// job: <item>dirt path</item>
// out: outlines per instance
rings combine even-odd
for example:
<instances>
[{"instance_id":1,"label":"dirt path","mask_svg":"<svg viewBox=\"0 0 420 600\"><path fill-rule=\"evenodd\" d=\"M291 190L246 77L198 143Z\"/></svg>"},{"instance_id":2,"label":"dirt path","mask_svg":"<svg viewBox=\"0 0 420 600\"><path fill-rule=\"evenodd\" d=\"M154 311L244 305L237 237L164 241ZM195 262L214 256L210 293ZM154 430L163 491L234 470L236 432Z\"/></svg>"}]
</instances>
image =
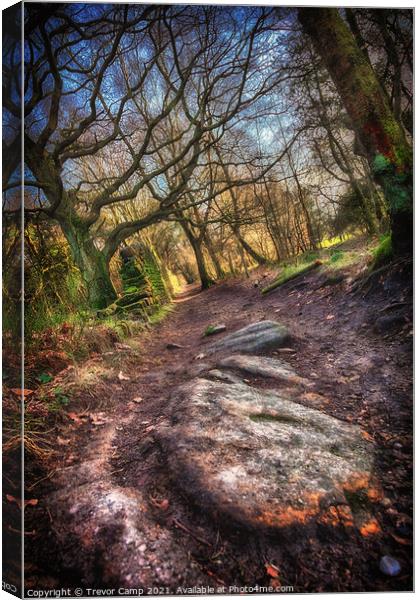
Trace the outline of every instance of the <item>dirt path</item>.
<instances>
[{"instance_id":1,"label":"dirt path","mask_svg":"<svg viewBox=\"0 0 420 600\"><path fill-rule=\"evenodd\" d=\"M410 298L404 274L396 277L390 289L380 283L375 294L351 293L348 283L323 288L316 272L263 297L259 287L272 276L261 268L246 280L229 280L199 294L197 288L190 288L176 300L172 314L156 327L113 354L93 358L92 369L111 364L115 375L87 389L59 431L61 462L51 480L48 498L32 514L51 532L48 538L35 536L28 543L35 562L28 575L28 587L53 587L100 584L104 580L126 586L140 581L156 592L156 575L149 577L150 569L158 575L163 594L172 586L224 586L269 585L274 576L268 565L275 565L282 586L293 586L295 592L411 589L412 431ZM276 320L288 326L293 335L292 348L272 353L284 357L300 375L317 382L302 402L340 419L358 424L375 442L375 470L385 494L375 517L380 527L376 534L348 545L338 534L334 539L308 539L304 526L293 534L293 544L255 532L251 534L225 522L216 522L186 499L169 479L164 456L152 433L167 415L169 398L173 390L210 359L198 358L212 340L202 335L208 325L225 323L229 332L261 319ZM401 575L387 578L378 567L382 555L393 555L402 565ZM378 316L395 315L396 310L401 319L383 324L384 331L378 333ZM95 527L103 526L100 554ZM263 386L263 381L253 380L252 385ZM63 503L72 508L64 515ZM148 555L148 563L143 565L142 556Z\"/></svg>"}]
</instances>

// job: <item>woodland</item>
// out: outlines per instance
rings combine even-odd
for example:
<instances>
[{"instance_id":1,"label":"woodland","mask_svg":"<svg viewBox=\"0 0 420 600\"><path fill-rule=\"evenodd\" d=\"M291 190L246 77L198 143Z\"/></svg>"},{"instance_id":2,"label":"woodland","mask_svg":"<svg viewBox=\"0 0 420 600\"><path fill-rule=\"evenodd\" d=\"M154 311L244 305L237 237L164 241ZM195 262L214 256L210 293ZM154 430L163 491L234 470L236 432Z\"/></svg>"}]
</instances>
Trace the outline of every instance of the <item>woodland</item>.
<instances>
[{"instance_id":1,"label":"woodland","mask_svg":"<svg viewBox=\"0 0 420 600\"><path fill-rule=\"evenodd\" d=\"M142 587L149 596L201 585L229 593L229 586L271 586L273 592L412 590L412 389L413 117L413 10L403 9L143 4L29 3L9 11L3 36L3 458L5 466L4 539L10 549L5 574L19 588L19 553L25 547L25 589L94 586L119 590ZM25 490L18 480L22 409L24 413ZM21 55L20 24L23 17L25 52ZM19 378L23 355L24 381Z\"/></svg>"}]
</instances>

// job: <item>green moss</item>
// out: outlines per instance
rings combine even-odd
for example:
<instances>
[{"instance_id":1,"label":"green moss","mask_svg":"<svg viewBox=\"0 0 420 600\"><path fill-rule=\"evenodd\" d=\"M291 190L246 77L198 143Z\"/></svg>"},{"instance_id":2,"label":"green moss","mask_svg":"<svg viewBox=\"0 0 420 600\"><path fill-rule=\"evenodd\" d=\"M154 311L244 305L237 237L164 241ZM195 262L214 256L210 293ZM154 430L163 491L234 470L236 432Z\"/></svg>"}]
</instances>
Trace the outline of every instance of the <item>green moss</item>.
<instances>
[{"instance_id":1,"label":"green moss","mask_svg":"<svg viewBox=\"0 0 420 600\"><path fill-rule=\"evenodd\" d=\"M395 213L403 211L412 211L412 176L411 172L400 171L397 166L392 163L390 159L381 154L375 156L372 166L372 170L375 177L382 187L391 212Z\"/></svg>"},{"instance_id":2,"label":"green moss","mask_svg":"<svg viewBox=\"0 0 420 600\"><path fill-rule=\"evenodd\" d=\"M162 303L169 300L169 295L165 285L158 259L152 249L145 247L142 252L143 264L143 272L151 284L152 292L154 300L158 303Z\"/></svg>"},{"instance_id":3,"label":"green moss","mask_svg":"<svg viewBox=\"0 0 420 600\"><path fill-rule=\"evenodd\" d=\"M206 336L208 336L213 334L216 328L214 325L210 325L205 329L204 334Z\"/></svg>"},{"instance_id":4,"label":"green moss","mask_svg":"<svg viewBox=\"0 0 420 600\"><path fill-rule=\"evenodd\" d=\"M359 262L361 257L361 253L357 251L333 251L330 258L328 262L325 266L327 271L339 271Z\"/></svg>"},{"instance_id":5,"label":"green moss","mask_svg":"<svg viewBox=\"0 0 420 600\"><path fill-rule=\"evenodd\" d=\"M382 238L379 244L373 251L373 256L374 260L373 267L375 269L386 264L392 260L394 256L391 235L389 234Z\"/></svg>"},{"instance_id":6,"label":"green moss","mask_svg":"<svg viewBox=\"0 0 420 600\"><path fill-rule=\"evenodd\" d=\"M151 325L155 325L159 323L166 318L167 315L174 309L173 305L169 304L163 306L161 306L155 310L153 312L149 317L149 322Z\"/></svg>"},{"instance_id":7,"label":"green moss","mask_svg":"<svg viewBox=\"0 0 420 600\"><path fill-rule=\"evenodd\" d=\"M375 177L379 176L393 171L392 163L388 158L381 154L377 154L374 159L372 165L372 170Z\"/></svg>"},{"instance_id":8,"label":"green moss","mask_svg":"<svg viewBox=\"0 0 420 600\"><path fill-rule=\"evenodd\" d=\"M272 283L261 290L263 294L267 293L288 282L320 266L321 266L322 262L318 260L309 264L303 263L296 265L291 265L285 266L283 270L277 279Z\"/></svg>"},{"instance_id":9,"label":"green moss","mask_svg":"<svg viewBox=\"0 0 420 600\"><path fill-rule=\"evenodd\" d=\"M333 250L332 254L331 255L330 262L333 263L337 262L341 260L344 254L342 251L337 250Z\"/></svg>"}]
</instances>

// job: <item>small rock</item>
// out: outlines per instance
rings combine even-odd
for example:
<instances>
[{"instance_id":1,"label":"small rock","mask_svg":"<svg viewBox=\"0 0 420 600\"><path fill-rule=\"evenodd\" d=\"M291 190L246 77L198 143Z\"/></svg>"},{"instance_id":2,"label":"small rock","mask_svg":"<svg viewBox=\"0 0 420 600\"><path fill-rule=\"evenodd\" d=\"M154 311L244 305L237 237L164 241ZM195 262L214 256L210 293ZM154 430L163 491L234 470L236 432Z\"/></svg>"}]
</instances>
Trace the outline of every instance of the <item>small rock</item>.
<instances>
[{"instance_id":1,"label":"small rock","mask_svg":"<svg viewBox=\"0 0 420 600\"><path fill-rule=\"evenodd\" d=\"M208 349L209 352L237 352L243 354L258 354L266 350L271 350L276 349L282 346L286 346L290 339L290 334L287 328L276 322L263 320L265 321L255 322L226 336L221 339L214 342Z\"/></svg>"},{"instance_id":2,"label":"small rock","mask_svg":"<svg viewBox=\"0 0 420 600\"><path fill-rule=\"evenodd\" d=\"M170 342L166 346L167 349L170 350L182 349L185 347L179 344Z\"/></svg>"},{"instance_id":3,"label":"small rock","mask_svg":"<svg viewBox=\"0 0 420 600\"><path fill-rule=\"evenodd\" d=\"M390 498L386 497L385 497L381 500L381 504L385 507L387 508L392 506L392 502Z\"/></svg>"},{"instance_id":4,"label":"small rock","mask_svg":"<svg viewBox=\"0 0 420 600\"><path fill-rule=\"evenodd\" d=\"M129 381L130 379L129 377L125 376L122 372L121 370L118 375L118 379L121 381Z\"/></svg>"},{"instance_id":5,"label":"small rock","mask_svg":"<svg viewBox=\"0 0 420 600\"><path fill-rule=\"evenodd\" d=\"M138 396L134 398L133 397L132 402L137 403L141 403L143 400L144 399L140 396Z\"/></svg>"},{"instance_id":6,"label":"small rock","mask_svg":"<svg viewBox=\"0 0 420 600\"><path fill-rule=\"evenodd\" d=\"M381 334L387 333L392 330L399 328L407 322L402 314L396 314L392 315L380 317L376 320L374 325L374 329L376 333L383 333Z\"/></svg>"},{"instance_id":7,"label":"small rock","mask_svg":"<svg viewBox=\"0 0 420 600\"><path fill-rule=\"evenodd\" d=\"M398 560L390 556L386 555L381 558L380 563L380 569L383 574L390 576L396 576L400 574L401 570L401 566Z\"/></svg>"},{"instance_id":8,"label":"small rock","mask_svg":"<svg viewBox=\"0 0 420 600\"><path fill-rule=\"evenodd\" d=\"M206 357L206 354L204 353L200 353L193 358L196 360L200 360Z\"/></svg>"},{"instance_id":9,"label":"small rock","mask_svg":"<svg viewBox=\"0 0 420 600\"><path fill-rule=\"evenodd\" d=\"M242 307L243 310L251 308L253 305L253 303L251 302L247 302L249 303L245 303Z\"/></svg>"}]
</instances>

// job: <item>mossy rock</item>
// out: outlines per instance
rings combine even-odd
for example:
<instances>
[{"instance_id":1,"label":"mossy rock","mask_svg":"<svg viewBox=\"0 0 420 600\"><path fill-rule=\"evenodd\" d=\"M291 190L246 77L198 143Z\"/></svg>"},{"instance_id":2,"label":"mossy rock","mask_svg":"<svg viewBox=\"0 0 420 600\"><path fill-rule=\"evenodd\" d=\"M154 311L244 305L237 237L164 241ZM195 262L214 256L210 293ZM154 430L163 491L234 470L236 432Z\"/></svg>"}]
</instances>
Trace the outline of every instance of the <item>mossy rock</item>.
<instances>
[{"instance_id":1,"label":"mossy rock","mask_svg":"<svg viewBox=\"0 0 420 600\"><path fill-rule=\"evenodd\" d=\"M134 313L138 313L142 315L142 316L146 316L148 313L147 314L148 303L148 299L143 299L122 307L120 307L121 312L128 313L131 315Z\"/></svg>"},{"instance_id":2,"label":"mossy rock","mask_svg":"<svg viewBox=\"0 0 420 600\"><path fill-rule=\"evenodd\" d=\"M149 295L148 291L141 291L143 292L138 292L130 294L127 294L123 296L116 300L115 304L116 304L121 307L125 307L134 303L140 300L141 300L145 299L149 297Z\"/></svg>"},{"instance_id":3,"label":"mossy rock","mask_svg":"<svg viewBox=\"0 0 420 600\"><path fill-rule=\"evenodd\" d=\"M125 314L129 312L131 316L135 315L145 319L151 314L164 302L169 301L169 296L162 276L158 258L152 250L144 246L137 250L137 256L133 250L133 256L124 259L120 268L120 274L122 282L123 294L114 304L112 309L108 310L107 315L117 313L122 311Z\"/></svg>"},{"instance_id":4,"label":"mossy rock","mask_svg":"<svg viewBox=\"0 0 420 600\"><path fill-rule=\"evenodd\" d=\"M129 286L124 290L125 294L133 294L138 292L139 290L138 286L134 285L130 285L132 286Z\"/></svg>"},{"instance_id":5,"label":"mossy rock","mask_svg":"<svg viewBox=\"0 0 420 600\"><path fill-rule=\"evenodd\" d=\"M169 300L169 295L165 285L164 279L162 275L157 256L155 254L150 248L144 248L142 252L143 261L143 272L151 284L153 292L153 296L157 301L161 303Z\"/></svg>"}]
</instances>

